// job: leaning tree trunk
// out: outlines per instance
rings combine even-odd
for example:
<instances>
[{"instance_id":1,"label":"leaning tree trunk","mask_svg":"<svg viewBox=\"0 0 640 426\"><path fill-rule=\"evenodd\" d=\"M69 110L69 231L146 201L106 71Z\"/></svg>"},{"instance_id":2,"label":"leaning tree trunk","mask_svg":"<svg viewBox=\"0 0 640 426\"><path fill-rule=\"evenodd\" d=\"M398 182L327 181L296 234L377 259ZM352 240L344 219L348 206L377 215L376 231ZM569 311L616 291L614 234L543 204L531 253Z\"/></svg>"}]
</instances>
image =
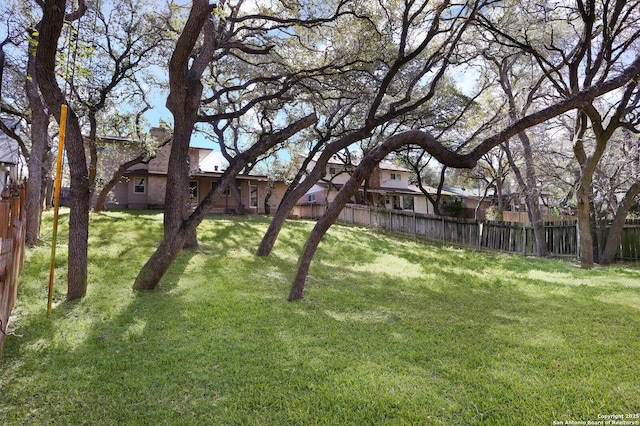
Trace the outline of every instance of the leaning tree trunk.
<instances>
[{"instance_id":1,"label":"leaning tree trunk","mask_svg":"<svg viewBox=\"0 0 640 426\"><path fill-rule=\"evenodd\" d=\"M606 240L605 248L600 257L600 264L605 265L610 265L614 261L620 242L627 215L629 211L635 202L635 199L640 192L640 181L636 181L627 191L623 200L620 204L617 210Z\"/></svg>"},{"instance_id":2,"label":"leaning tree trunk","mask_svg":"<svg viewBox=\"0 0 640 426\"><path fill-rule=\"evenodd\" d=\"M245 152L233 158L228 167L212 189L207 194L188 219L182 222L173 234L164 236L163 240L157 249L147 261L138 274L134 283L133 288L137 290L151 290L155 288L181 250L189 236L194 233L197 227L214 207L215 202L245 166L277 145L300 131L314 124L318 119L313 113L291 124L285 129L260 140Z\"/></svg>"},{"instance_id":3,"label":"leaning tree trunk","mask_svg":"<svg viewBox=\"0 0 640 426\"><path fill-rule=\"evenodd\" d=\"M326 147L318 159L314 168L296 187L283 197L277 210L263 238L257 251L257 256L268 256L271 252L279 234L289 214L296 203L309 189L325 175L327 163L335 153L364 138L369 134L364 130L354 133L342 138Z\"/></svg>"},{"instance_id":4,"label":"leaning tree trunk","mask_svg":"<svg viewBox=\"0 0 640 426\"><path fill-rule=\"evenodd\" d=\"M189 144L193 128L192 124L181 122L180 117L174 114L175 123L174 126L174 138L171 149L167 174L167 180L165 197L164 220L164 233L168 236L175 234L182 223L188 216L184 217L188 211L189 197Z\"/></svg>"},{"instance_id":5,"label":"leaning tree trunk","mask_svg":"<svg viewBox=\"0 0 640 426\"><path fill-rule=\"evenodd\" d=\"M546 233L543 216L540 207L540 198L536 186L537 181L533 163L533 157L529 142L529 139L525 132L521 132L519 136L523 146L527 180L526 181L514 160L507 143L504 147L510 165L513 170L519 185L525 194L525 199L527 207L529 219L533 227L536 244L536 255L542 257L548 255L548 247L546 239Z\"/></svg>"},{"instance_id":6,"label":"leaning tree trunk","mask_svg":"<svg viewBox=\"0 0 640 426\"><path fill-rule=\"evenodd\" d=\"M83 297L86 293L87 283L87 259L89 216L90 202L88 173L82 135L78 119L74 111L69 108L67 119L65 151L67 155L71 178L68 254L68 280L67 299L71 300ZM57 45L65 16L66 0L50 0L43 4L42 25L40 29L40 39L37 47L36 62L36 73L41 93L49 109L60 124L61 118L61 106L66 103L65 97L57 83L55 72Z\"/></svg>"},{"instance_id":7,"label":"leaning tree trunk","mask_svg":"<svg viewBox=\"0 0 640 426\"><path fill-rule=\"evenodd\" d=\"M323 236L337 218L345 205L358 190L362 182L369 177L380 161L391 152L395 151L403 146L414 144L419 146L431 153L440 161L459 168L471 168L475 166L477 159L458 155L445 149L440 149L435 138L428 133L419 131L408 131L389 138L366 154L350 178L338 193L322 217L318 220L307 241L298 263L298 270L289 294L288 301L294 301L303 298L309 269L312 259Z\"/></svg>"},{"instance_id":8,"label":"leaning tree trunk","mask_svg":"<svg viewBox=\"0 0 640 426\"><path fill-rule=\"evenodd\" d=\"M543 257L548 254L548 245L546 239L546 231L544 225L544 220L540 205L540 197L537 188L537 180L530 140L526 132L521 132L517 135L522 143L525 162L526 181L522 180L523 188L526 192L526 201L530 215L530 220L532 224L536 241L536 252L537 256Z\"/></svg>"}]
</instances>

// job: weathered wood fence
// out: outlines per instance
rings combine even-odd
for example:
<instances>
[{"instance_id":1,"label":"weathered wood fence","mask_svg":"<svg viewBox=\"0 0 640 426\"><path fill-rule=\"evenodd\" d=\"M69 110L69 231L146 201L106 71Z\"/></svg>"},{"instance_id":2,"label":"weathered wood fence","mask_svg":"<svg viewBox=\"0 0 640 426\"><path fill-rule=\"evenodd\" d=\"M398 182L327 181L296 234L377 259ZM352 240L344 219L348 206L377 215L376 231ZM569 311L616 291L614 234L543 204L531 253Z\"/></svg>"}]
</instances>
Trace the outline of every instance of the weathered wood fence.
<instances>
[{"instance_id":1,"label":"weathered wood fence","mask_svg":"<svg viewBox=\"0 0 640 426\"><path fill-rule=\"evenodd\" d=\"M25 225L26 209L26 183L22 185L12 185L3 192L0 201L0 356L2 352L9 319L17 296L18 278L24 257L25 235L26 229Z\"/></svg>"},{"instance_id":2,"label":"weathered wood fence","mask_svg":"<svg viewBox=\"0 0 640 426\"><path fill-rule=\"evenodd\" d=\"M464 219L421 214L410 211L403 211L349 204L340 212L339 222L379 228L395 232L437 240L447 243L456 244L479 248L517 253L525 255L533 255L537 252L533 228L523 223L511 222L479 222L472 219ZM557 257L572 257L579 258L579 248L576 221L553 221L545 223L546 239L550 255ZM640 260L640 220L627 221L616 257L623 260ZM293 215L303 218L317 219L326 211L323 206L312 205L296 206ZM599 245L603 248L610 224L604 223L599 226Z\"/></svg>"}]
</instances>

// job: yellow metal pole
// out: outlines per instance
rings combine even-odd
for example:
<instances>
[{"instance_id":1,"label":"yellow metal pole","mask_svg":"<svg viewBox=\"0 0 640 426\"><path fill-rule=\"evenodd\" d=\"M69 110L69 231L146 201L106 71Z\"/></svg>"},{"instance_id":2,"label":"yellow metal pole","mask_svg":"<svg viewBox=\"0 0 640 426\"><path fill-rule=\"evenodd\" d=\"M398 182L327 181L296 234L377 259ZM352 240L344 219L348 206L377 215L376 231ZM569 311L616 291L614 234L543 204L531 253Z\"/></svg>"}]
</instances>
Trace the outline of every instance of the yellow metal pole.
<instances>
[{"instance_id":1,"label":"yellow metal pole","mask_svg":"<svg viewBox=\"0 0 640 426\"><path fill-rule=\"evenodd\" d=\"M56 251L57 237L58 215L60 199L61 182L63 155L64 143L66 127L67 111L67 105L62 105L61 110L61 114L59 134L58 151L56 171L56 176L54 194L54 212L52 238L52 243L49 278L48 295L47 317L51 316L54 282L55 259Z\"/></svg>"}]
</instances>

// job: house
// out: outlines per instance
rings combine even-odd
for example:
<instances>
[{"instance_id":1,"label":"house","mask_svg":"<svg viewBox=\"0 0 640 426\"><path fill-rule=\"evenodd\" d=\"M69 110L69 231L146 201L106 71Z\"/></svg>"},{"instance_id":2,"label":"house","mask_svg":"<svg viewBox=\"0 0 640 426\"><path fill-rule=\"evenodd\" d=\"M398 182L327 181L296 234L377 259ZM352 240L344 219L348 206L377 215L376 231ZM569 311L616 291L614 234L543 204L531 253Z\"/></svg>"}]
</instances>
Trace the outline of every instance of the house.
<instances>
[{"instance_id":1,"label":"house","mask_svg":"<svg viewBox=\"0 0 640 426\"><path fill-rule=\"evenodd\" d=\"M19 160L19 147L17 141L16 141L8 135L0 131L0 194L11 181L16 182L17 180L17 168ZM10 129L16 129L19 125L18 121L15 120L3 119L4 124Z\"/></svg>"},{"instance_id":2,"label":"house","mask_svg":"<svg viewBox=\"0 0 640 426\"><path fill-rule=\"evenodd\" d=\"M476 218L476 210L478 215L478 220L485 220L486 216L486 212L492 204L494 198L491 192L485 197L483 190L463 187L447 187L443 189L454 195L451 201L456 200L460 203L461 212L456 215L461 217L473 219Z\"/></svg>"},{"instance_id":3,"label":"house","mask_svg":"<svg viewBox=\"0 0 640 426\"><path fill-rule=\"evenodd\" d=\"M414 211L418 213L433 213L433 207L424 194L416 186L409 183L409 170L403 167L387 161L382 161L375 168L368 180L364 182L353 202L390 209ZM327 162L325 175L296 203L300 206L311 205L327 206L333 201L337 193L348 180L357 164L347 164L339 155L335 155ZM308 165L309 172L315 167L319 154ZM428 187L430 191L436 192L435 188Z\"/></svg>"},{"instance_id":4,"label":"house","mask_svg":"<svg viewBox=\"0 0 640 426\"><path fill-rule=\"evenodd\" d=\"M152 209L160 209L164 207L167 174L171 145L170 142L159 149L155 157L146 163L140 163L127 170L123 177L113 189L106 204L107 208ZM281 198L271 192L267 176L248 174L236 175L239 191L239 207L241 211L237 212L234 191L227 188L214 205L213 213L239 213L262 214L276 208ZM189 147L190 167L190 196L191 204L194 208L205 196L222 175L228 164L219 153L209 148ZM118 138L105 138L103 149L120 153L120 161L113 162L114 155L103 157L107 159L99 168L106 178L122 160L122 154L131 150L130 145ZM150 134L159 140L166 138L166 131L161 128L152 128ZM129 158L133 157L134 153L129 153ZM284 189L280 189L284 194Z\"/></svg>"}]
</instances>

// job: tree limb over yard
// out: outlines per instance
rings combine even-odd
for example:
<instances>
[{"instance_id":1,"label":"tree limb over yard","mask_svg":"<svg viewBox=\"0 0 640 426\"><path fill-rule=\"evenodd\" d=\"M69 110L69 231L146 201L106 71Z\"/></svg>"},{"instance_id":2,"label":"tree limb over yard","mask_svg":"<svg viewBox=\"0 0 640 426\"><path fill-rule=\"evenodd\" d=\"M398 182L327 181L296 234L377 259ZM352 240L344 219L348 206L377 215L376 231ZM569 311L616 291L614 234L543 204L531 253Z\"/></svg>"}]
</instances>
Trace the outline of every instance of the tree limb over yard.
<instances>
[{"instance_id":1,"label":"tree limb over yard","mask_svg":"<svg viewBox=\"0 0 640 426\"><path fill-rule=\"evenodd\" d=\"M460 154L448 149L428 132L412 130L391 137L366 154L347 183L342 188L323 216L316 223L306 243L299 260L297 273L289 295L289 302L303 298L310 264L317 248L324 235L337 218L345 205L355 194L363 181L369 177L376 165L390 153L408 145L416 145L425 150L445 166L457 168L473 168L481 157L495 147L521 132L565 112L580 108L595 98L625 85L637 77L640 72L640 56L617 77L579 92L563 101L522 118L501 131L487 138L467 154ZM633 195L637 194L637 185L635 185Z\"/></svg>"}]
</instances>

